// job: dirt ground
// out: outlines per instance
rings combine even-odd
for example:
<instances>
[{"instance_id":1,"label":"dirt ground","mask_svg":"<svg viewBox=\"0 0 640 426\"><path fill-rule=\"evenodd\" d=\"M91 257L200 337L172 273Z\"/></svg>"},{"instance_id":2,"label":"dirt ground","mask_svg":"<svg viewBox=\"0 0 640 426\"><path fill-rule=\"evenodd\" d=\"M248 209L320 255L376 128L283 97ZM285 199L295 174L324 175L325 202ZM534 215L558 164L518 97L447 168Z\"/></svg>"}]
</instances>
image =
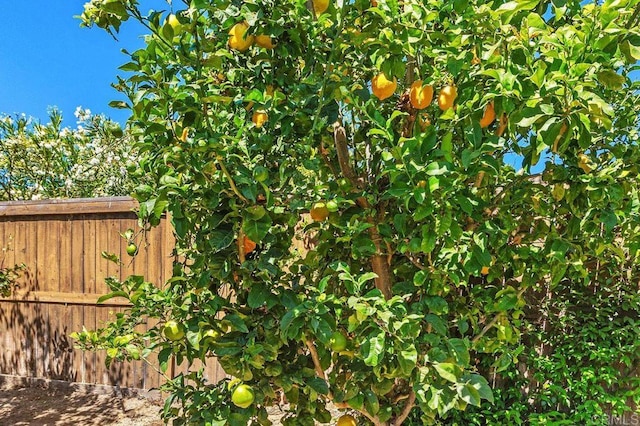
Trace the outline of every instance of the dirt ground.
<instances>
[{"instance_id":1,"label":"dirt ground","mask_svg":"<svg viewBox=\"0 0 640 426\"><path fill-rule=\"evenodd\" d=\"M48 426L67 426L74 425L91 426L160 426L164 424L160 419L159 411L163 402L154 401L141 397L121 397L111 394L97 394L75 389L61 389L42 387L0 387L0 426L23 426L27 425ZM270 411L270 419L274 422L274 426L280 425L279 419L282 415L277 408L273 407ZM335 418L340 414L337 410L331 410Z\"/></svg>"},{"instance_id":2,"label":"dirt ground","mask_svg":"<svg viewBox=\"0 0 640 426\"><path fill-rule=\"evenodd\" d=\"M114 395L89 393L78 390L29 387L20 388L0 388L0 426L13 426L36 425L40 426L61 425L98 425L127 426L160 426L164 424L160 419L159 413L160 405L141 397L120 398Z\"/></svg>"}]
</instances>

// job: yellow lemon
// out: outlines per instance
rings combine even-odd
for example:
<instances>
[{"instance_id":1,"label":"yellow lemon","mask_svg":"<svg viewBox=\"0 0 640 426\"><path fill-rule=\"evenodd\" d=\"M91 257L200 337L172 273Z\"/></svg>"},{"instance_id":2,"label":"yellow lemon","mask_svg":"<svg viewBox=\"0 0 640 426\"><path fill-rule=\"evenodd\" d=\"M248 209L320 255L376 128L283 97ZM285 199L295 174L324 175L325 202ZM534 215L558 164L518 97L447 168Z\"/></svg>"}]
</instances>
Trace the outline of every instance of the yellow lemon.
<instances>
[{"instance_id":1,"label":"yellow lemon","mask_svg":"<svg viewBox=\"0 0 640 426\"><path fill-rule=\"evenodd\" d=\"M183 28L182 25L178 19L175 14L170 14L167 18L166 22L172 27L175 36L182 32Z\"/></svg>"},{"instance_id":2,"label":"yellow lemon","mask_svg":"<svg viewBox=\"0 0 640 426\"><path fill-rule=\"evenodd\" d=\"M182 325L173 320L168 320L163 328L163 333L168 340L176 341L182 339L185 335L184 329Z\"/></svg>"}]
</instances>

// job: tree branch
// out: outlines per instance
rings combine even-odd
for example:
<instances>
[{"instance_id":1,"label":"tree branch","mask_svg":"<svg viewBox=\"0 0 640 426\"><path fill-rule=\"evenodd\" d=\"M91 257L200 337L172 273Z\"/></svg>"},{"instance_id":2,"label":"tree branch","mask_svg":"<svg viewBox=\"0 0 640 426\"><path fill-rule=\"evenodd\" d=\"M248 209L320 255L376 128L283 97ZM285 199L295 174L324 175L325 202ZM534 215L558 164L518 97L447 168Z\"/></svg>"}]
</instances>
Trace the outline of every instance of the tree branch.
<instances>
[{"instance_id":1,"label":"tree branch","mask_svg":"<svg viewBox=\"0 0 640 426\"><path fill-rule=\"evenodd\" d=\"M225 166L221 158L220 157L216 158L221 170L226 177L233 191L243 202L248 203L248 201L239 191L232 177Z\"/></svg>"},{"instance_id":2,"label":"tree branch","mask_svg":"<svg viewBox=\"0 0 640 426\"><path fill-rule=\"evenodd\" d=\"M346 133L345 129L339 121L336 121L333 126L334 130L334 141L337 153L340 170L343 176L350 181L353 186L361 189L361 182L359 182L350 164Z\"/></svg>"},{"instance_id":3,"label":"tree branch","mask_svg":"<svg viewBox=\"0 0 640 426\"><path fill-rule=\"evenodd\" d=\"M473 344L475 345L493 326L497 323L504 314L503 312L500 312L485 326L477 336L473 338L472 343ZM520 298L524 292L525 292L528 287L523 287L517 294L517 298Z\"/></svg>"},{"instance_id":4,"label":"tree branch","mask_svg":"<svg viewBox=\"0 0 640 426\"><path fill-rule=\"evenodd\" d=\"M405 405L403 410L398 417L397 416L394 422L394 426L400 426L409 415L414 406L416 398L416 393L412 389L408 397L408 399Z\"/></svg>"},{"instance_id":5,"label":"tree branch","mask_svg":"<svg viewBox=\"0 0 640 426\"><path fill-rule=\"evenodd\" d=\"M306 345L310 352L311 357L318 377L326 381L326 377L324 369L321 366L320 360L316 349L314 344L311 340L307 339L305 341Z\"/></svg>"}]
</instances>

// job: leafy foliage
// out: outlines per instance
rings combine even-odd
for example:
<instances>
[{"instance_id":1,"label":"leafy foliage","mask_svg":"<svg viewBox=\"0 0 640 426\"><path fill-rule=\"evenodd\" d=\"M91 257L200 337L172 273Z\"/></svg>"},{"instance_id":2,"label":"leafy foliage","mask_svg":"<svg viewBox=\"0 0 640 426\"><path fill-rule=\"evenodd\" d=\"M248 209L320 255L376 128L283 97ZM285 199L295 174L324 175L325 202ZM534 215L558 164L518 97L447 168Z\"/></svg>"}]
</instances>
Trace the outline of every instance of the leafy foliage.
<instances>
[{"instance_id":1,"label":"leafy foliage","mask_svg":"<svg viewBox=\"0 0 640 426\"><path fill-rule=\"evenodd\" d=\"M423 425L495 399L487 382L489 367L512 371L520 356L533 358L519 346L525 337L535 339L525 320L534 296L542 291L618 282L623 270L628 283L638 276L638 84L629 77L639 57L638 0L607 1L602 4L529 0L503 2L359 0L333 3L317 17L311 1L192 1L170 15L162 11L143 16L135 1L93 1L83 15L84 21L116 32L121 21L135 17L151 30L144 48L131 53L118 87L128 95L132 129L142 156L137 173L154 181L136 189L141 217L154 225L169 211L178 238L173 277L159 289L138 278L111 284L114 294L127 295L134 305L106 329L95 332L96 342L86 347L109 347L116 359L129 357L114 341L151 317L161 322L136 338L143 354L156 350L162 367L173 357L178 363L215 358L237 380L212 386L195 370L170 381L165 389L173 391L164 415L178 424L269 424L264 411L283 393L291 404L285 425L304 425L328 421L326 404L330 401L377 425L401 425L418 405ZM413 109L409 89L417 79L447 94L423 110ZM253 387L256 403L246 409L230 404L230 393L239 380ZM164 339L161 326L172 319L187 330L182 341ZM382 72L396 92L387 100L389 85L372 97L370 81ZM348 337L345 351L331 351L331 337L338 331ZM247 37L269 36L272 42L250 45L238 23L247 22ZM312 221L305 214L321 201L336 211L311 211ZM522 157L524 170L516 171L509 160ZM497 120L486 112L490 103Z\"/></svg>"},{"instance_id":2,"label":"leafy foliage","mask_svg":"<svg viewBox=\"0 0 640 426\"><path fill-rule=\"evenodd\" d=\"M79 108L76 112L78 120L76 129L62 128L62 116L58 110L50 110L49 123L42 124L23 116L2 116L0 120L0 200L21 200L55 198L73 198L126 195L133 189L134 184L127 171L126 165L135 159L135 153L132 149L119 124L99 115L91 115L90 111Z\"/></svg>"},{"instance_id":3,"label":"leafy foliage","mask_svg":"<svg viewBox=\"0 0 640 426\"><path fill-rule=\"evenodd\" d=\"M9 297L12 293L16 284L16 279L20 276L20 272L25 268L25 264L17 264L11 267L0 267L0 297Z\"/></svg>"}]
</instances>

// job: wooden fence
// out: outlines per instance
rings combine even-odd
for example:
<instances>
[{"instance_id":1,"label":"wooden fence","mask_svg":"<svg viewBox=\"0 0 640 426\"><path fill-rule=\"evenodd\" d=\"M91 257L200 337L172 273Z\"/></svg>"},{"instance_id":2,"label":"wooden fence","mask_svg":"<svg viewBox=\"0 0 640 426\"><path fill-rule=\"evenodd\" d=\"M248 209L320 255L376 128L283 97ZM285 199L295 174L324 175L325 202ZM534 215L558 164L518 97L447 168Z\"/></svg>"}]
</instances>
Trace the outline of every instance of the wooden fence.
<instances>
[{"instance_id":1,"label":"wooden fence","mask_svg":"<svg viewBox=\"0 0 640 426\"><path fill-rule=\"evenodd\" d=\"M143 362L115 363L106 369L104 353L85 353L74 348L69 334L82 328L95 329L126 307L126 299L112 299L101 305L96 304L98 298L109 291L104 278L112 276L122 279L132 274L142 275L150 282L161 284L170 277L174 239L169 221L163 219L160 225L137 239L140 251L133 259L126 254L127 241L119 235L129 228L137 230L136 202L128 197L112 198L10 202L0 203L0 247L4 248L3 267L24 263L26 267L18 281L19 286L12 296L0 299L0 374L27 378L61 380L69 382L103 385L116 385L129 388L152 389L161 384L161 375ZM119 255L124 263L121 267L101 256L102 251ZM223 374L213 362L208 377L215 380ZM173 365L168 373L175 373L179 370Z\"/></svg>"}]
</instances>

